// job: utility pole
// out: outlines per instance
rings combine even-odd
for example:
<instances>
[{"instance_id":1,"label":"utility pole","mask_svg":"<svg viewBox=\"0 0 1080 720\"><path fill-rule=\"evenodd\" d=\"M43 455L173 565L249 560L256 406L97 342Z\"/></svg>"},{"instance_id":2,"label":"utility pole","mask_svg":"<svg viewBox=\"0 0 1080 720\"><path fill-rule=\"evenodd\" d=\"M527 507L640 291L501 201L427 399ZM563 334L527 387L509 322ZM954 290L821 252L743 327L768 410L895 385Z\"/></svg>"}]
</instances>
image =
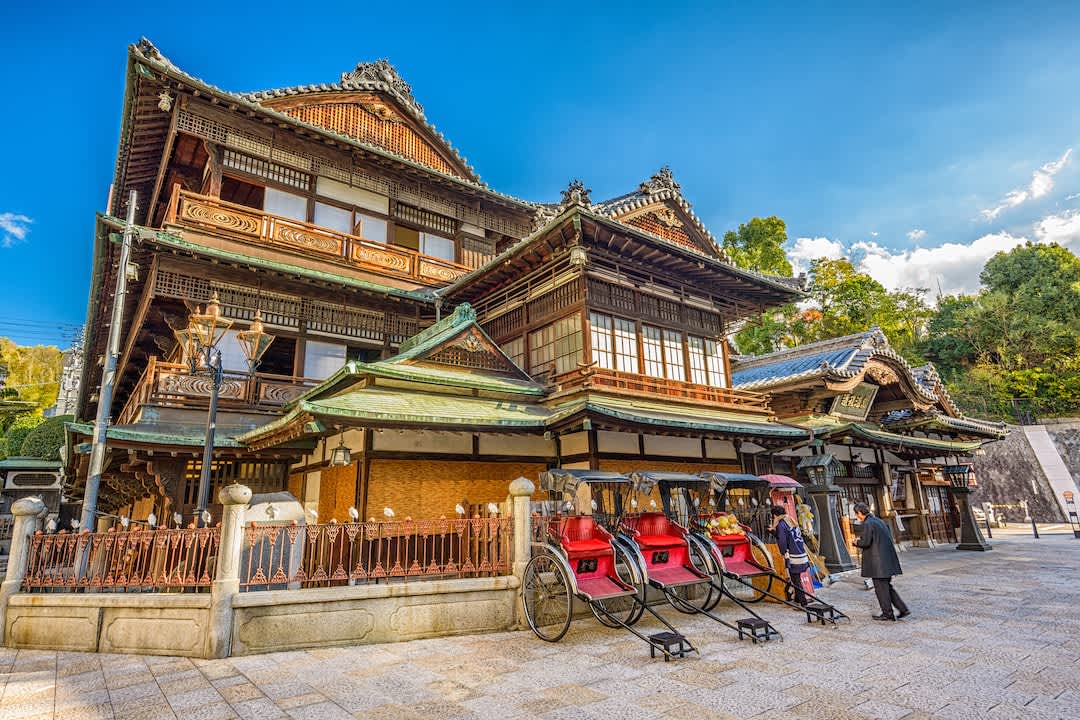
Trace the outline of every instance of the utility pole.
<instances>
[{"instance_id":1,"label":"utility pole","mask_svg":"<svg viewBox=\"0 0 1080 720\"><path fill-rule=\"evenodd\" d=\"M104 465L107 429L111 421L111 408L119 353L120 335L125 299L128 267L135 230L134 224L137 194L134 190L130 192L119 264L107 346L100 390L87 480L84 495L80 527L94 531L96 526L95 517L101 477Z\"/></svg>"}]
</instances>

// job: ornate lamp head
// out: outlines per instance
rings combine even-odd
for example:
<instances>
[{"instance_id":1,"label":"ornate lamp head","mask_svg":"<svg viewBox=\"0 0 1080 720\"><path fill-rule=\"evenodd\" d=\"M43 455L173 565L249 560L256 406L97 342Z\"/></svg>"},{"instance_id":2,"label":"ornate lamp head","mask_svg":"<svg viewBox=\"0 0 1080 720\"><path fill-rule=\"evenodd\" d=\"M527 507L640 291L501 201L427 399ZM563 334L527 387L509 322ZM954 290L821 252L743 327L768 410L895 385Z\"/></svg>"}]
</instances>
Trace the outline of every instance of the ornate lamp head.
<instances>
[{"instance_id":1,"label":"ornate lamp head","mask_svg":"<svg viewBox=\"0 0 1080 720\"><path fill-rule=\"evenodd\" d=\"M248 363L250 372L254 372L266 351L275 339L273 335L265 332L261 317L261 312L257 311L253 322L249 329L237 333L237 340L243 351Z\"/></svg>"},{"instance_id":2,"label":"ornate lamp head","mask_svg":"<svg viewBox=\"0 0 1080 720\"><path fill-rule=\"evenodd\" d=\"M206 308L205 312L191 314L189 322L189 330L195 337L200 345L205 348L216 346L225 333L232 325L233 321L222 316L218 296L216 291Z\"/></svg>"}]
</instances>

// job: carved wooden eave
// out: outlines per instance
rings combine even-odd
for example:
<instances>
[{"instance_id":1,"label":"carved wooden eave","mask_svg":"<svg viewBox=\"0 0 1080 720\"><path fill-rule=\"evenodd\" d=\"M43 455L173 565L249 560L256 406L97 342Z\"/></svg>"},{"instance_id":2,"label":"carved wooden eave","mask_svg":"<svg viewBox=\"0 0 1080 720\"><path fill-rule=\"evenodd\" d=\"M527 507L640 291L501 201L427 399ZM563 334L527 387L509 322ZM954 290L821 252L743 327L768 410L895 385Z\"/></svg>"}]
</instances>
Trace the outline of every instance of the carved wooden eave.
<instances>
[{"instance_id":1,"label":"carved wooden eave","mask_svg":"<svg viewBox=\"0 0 1080 720\"><path fill-rule=\"evenodd\" d=\"M299 413L265 433L260 434L257 438L245 444L248 448L254 451L262 450L280 445L304 438L305 436L320 433L311 433L307 431L318 423L310 414Z\"/></svg>"},{"instance_id":2,"label":"carved wooden eave","mask_svg":"<svg viewBox=\"0 0 1080 720\"><path fill-rule=\"evenodd\" d=\"M869 381L880 387L897 385L907 401L906 405L921 411L925 411L934 405L933 401L927 399L924 392L919 391L912 380L910 373L888 361L875 358L868 361L861 372L849 377L826 376L822 379L825 388L832 394L841 394L850 392L861 383ZM774 390L774 394L787 393L789 388Z\"/></svg>"}]
</instances>

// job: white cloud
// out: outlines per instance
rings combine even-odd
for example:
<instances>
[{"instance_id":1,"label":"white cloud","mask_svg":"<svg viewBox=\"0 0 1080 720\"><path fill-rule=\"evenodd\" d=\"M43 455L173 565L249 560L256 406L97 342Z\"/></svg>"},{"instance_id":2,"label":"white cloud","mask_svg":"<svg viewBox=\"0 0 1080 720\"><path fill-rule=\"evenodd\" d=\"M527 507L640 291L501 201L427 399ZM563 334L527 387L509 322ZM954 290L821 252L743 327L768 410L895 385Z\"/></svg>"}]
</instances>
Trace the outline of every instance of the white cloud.
<instances>
[{"instance_id":1,"label":"white cloud","mask_svg":"<svg viewBox=\"0 0 1080 720\"><path fill-rule=\"evenodd\" d=\"M986 261L998 252L1007 251L1025 242L1026 238L1000 232L984 235L970 244L948 243L932 248L919 248L894 252L875 243L857 243L850 248L857 259L857 266L891 290L912 287L928 289L932 298L940 291L945 294L974 293L980 288L978 276Z\"/></svg>"},{"instance_id":2,"label":"white cloud","mask_svg":"<svg viewBox=\"0 0 1080 720\"><path fill-rule=\"evenodd\" d=\"M907 233L907 237L913 242L917 242L928 235L926 229L913 229Z\"/></svg>"},{"instance_id":3,"label":"white cloud","mask_svg":"<svg viewBox=\"0 0 1080 720\"><path fill-rule=\"evenodd\" d=\"M1019 188L1009 191L996 207L981 210L981 214L988 222L996 219L999 214L1005 210L1019 205L1031 199L1036 199L1047 195L1054 187L1054 176L1067 165L1072 153L1072 148L1068 148L1059 159L1046 163L1040 168L1034 171L1030 185L1025 188Z\"/></svg>"},{"instance_id":4,"label":"white cloud","mask_svg":"<svg viewBox=\"0 0 1080 720\"><path fill-rule=\"evenodd\" d=\"M1069 210L1060 214L1048 216L1037 222L1034 227L1034 234L1039 241L1047 243L1054 242L1074 250L1080 249L1080 210Z\"/></svg>"},{"instance_id":5,"label":"white cloud","mask_svg":"<svg viewBox=\"0 0 1080 720\"><path fill-rule=\"evenodd\" d=\"M876 231L871 231L870 234L873 237L878 237L879 235L880 234Z\"/></svg>"},{"instance_id":6,"label":"white cloud","mask_svg":"<svg viewBox=\"0 0 1080 720\"><path fill-rule=\"evenodd\" d=\"M846 253L842 243L825 237L810 238L806 237L800 237L795 240L793 248L787 252L788 258L792 264L796 274L806 271L811 261L820 258L836 259L845 257Z\"/></svg>"},{"instance_id":7,"label":"white cloud","mask_svg":"<svg viewBox=\"0 0 1080 720\"><path fill-rule=\"evenodd\" d=\"M24 241L30 230L29 226L34 220L24 215L10 212L0 213L0 247L7 248Z\"/></svg>"}]
</instances>

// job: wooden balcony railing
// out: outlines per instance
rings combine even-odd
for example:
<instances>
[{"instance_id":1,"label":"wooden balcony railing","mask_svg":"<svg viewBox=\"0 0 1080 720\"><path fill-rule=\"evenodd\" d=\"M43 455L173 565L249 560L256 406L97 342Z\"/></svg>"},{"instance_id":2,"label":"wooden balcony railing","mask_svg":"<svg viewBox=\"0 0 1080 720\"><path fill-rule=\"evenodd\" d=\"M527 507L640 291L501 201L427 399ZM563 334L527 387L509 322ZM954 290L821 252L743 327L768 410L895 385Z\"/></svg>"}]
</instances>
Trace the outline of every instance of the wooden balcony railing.
<instances>
[{"instance_id":1,"label":"wooden balcony railing","mask_svg":"<svg viewBox=\"0 0 1080 720\"><path fill-rule=\"evenodd\" d=\"M149 404L176 407L206 407L211 391L211 378L206 374L191 375L186 364L162 362L151 356L144 372L117 420L117 424L129 424L134 422L142 405ZM219 393L219 404L223 407L263 408L270 409L278 408L296 398L309 388L317 384L317 380L261 373L252 376L226 372Z\"/></svg>"},{"instance_id":2,"label":"wooden balcony railing","mask_svg":"<svg viewBox=\"0 0 1080 720\"><path fill-rule=\"evenodd\" d=\"M410 249L365 239L312 224L266 213L260 210L183 190L176 184L172 193L165 223L213 231L255 243L276 247L309 257L313 256L344 265L409 279L423 285L444 285L470 271L470 267L426 255Z\"/></svg>"},{"instance_id":3,"label":"wooden balcony railing","mask_svg":"<svg viewBox=\"0 0 1080 720\"><path fill-rule=\"evenodd\" d=\"M754 411L765 414L770 413L769 397L764 394L748 391L717 387L592 367L576 370L556 376L555 381L557 387L562 391L577 389L593 389L625 394L658 398L672 398L745 411Z\"/></svg>"}]
</instances>

